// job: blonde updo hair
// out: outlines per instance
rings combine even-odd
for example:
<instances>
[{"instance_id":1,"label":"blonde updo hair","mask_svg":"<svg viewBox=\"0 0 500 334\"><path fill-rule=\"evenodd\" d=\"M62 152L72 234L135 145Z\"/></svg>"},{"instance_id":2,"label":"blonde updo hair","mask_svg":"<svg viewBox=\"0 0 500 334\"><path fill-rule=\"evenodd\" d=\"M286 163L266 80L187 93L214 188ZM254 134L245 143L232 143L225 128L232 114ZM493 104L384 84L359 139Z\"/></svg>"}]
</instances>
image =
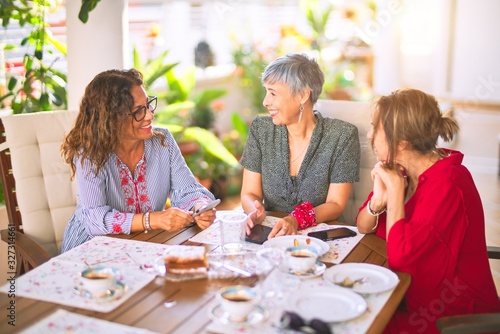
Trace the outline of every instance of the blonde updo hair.
<instances>
[{"instance_id":1,"label":"blonde updo hair","mask_svg":"<svg viewBox=\"0 0 500 334\"><path fill-rule=\"evenodd\" d=\"M446 142L453 140L454 135L459 131L459 127L458 123L454 117L452 109L442 113L434 96L415 89L405 88L393 92L389 95L378 98L374 104L376 112L374 116L373 125L375 133L381 123L385 132L389 148L388 158L386 162L388 166L393 166L395 157L399 143L405 141L409 144L409 148L423 154L433 151L443 155L437 148L437 143L439 136Z\"/></svg>"}]
</instances>

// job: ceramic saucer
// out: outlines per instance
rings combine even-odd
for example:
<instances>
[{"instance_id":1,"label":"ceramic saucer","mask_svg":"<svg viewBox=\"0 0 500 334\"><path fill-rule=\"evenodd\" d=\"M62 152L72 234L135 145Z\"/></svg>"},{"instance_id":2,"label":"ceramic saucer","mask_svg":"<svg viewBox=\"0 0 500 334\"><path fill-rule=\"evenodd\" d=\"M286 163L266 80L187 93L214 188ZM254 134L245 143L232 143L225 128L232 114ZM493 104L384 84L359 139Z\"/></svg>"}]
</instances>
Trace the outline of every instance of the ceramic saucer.
<instances>
[{"instance_id":1,"label":"ceramic saucer","mask_svg":"<svg viewBox=\"0 0 500 334\"><path fill-rule=\"evenodd\" d=\"M325 264L319 261L314 265L314 267L309 270L305 272L296 272L291 270L287 268L282 269L285 273L302 278L310 278L317 277L321 275L325 272L326 268Z\"/></svg>"},{"instance_id":2,"label":"ceramic saucer","mask_svg":"<svg viewBox=\"0 0 500 334\"><path fill-rule=\"evenodd\" d=\"M267 318L268 313L262 306L258 305L256 307L248 316L245 320L241 321L235 321L231 319L228 313L223 310L220 304L213 304L209 309L209 315L213 320L222 324L245 325L255 325L261 322Z\"/></svg>"},{"instance_id":3,"label":"ceramic saucer","mask_svg":"<svg viewBox=\"0 0 500 334\"><path fill-rule=\"evenodd\" d=\"M88 291L84 289L80 286L75 286L73 289L74 293L79 296L83 297L87 299L94 300L102 302L106 302L114 300L121 296L121 295L127 291L128 287L123 282L119 281L116 282L116 287L112 290L108 290L106 294L101 297L95 297Z\"/></svg>"}]
</instances>

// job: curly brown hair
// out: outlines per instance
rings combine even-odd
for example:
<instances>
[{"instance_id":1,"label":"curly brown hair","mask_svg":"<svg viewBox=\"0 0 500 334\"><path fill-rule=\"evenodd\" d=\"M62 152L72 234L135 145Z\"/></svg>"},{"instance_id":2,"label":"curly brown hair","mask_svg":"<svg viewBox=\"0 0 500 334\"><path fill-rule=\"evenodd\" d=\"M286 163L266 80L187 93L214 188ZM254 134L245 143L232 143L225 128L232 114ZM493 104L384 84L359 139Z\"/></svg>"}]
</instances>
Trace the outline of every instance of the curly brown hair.
<instances>
[{"instance_id":1,"label":"curly brown hair","mask_svg":"<svg viewBox=\"0 0 500 334\"><path fill-rule=\"evenodd\" d=\"M124 124L128 121L133 122L130 112L134 106L134 99L131 93L132 88L144 85L142 73L135 69L124 70L112 69L100 73L87 85L74 126L65 138L61 148L61 152L64 159L70 166L72 171L71 178L73 179L76 171L75 158L80 157L82 165L87 158L93 166L92 170L96 174L102 169L109 157L119 144ZM154 130L154 136L159 136L163 145L165 145L165 137L163 133Z\"/></svg>"},{"instance_id":2,"label":"curly brown hair","mask_svg":"<svg viewBox=\"0 0 500 334\"><path fill-rule=\"evenodd\" d=\"M439 136L445 141L451 141L456 133L459 131L459 125L453 115L453 108L442 114L435 96L431 95L416 89L405 88L397 90L386 96L383 96L376 100L374 105L377 112L373 120L373 126L376 132L381 122L387 139L389 152L386 164L390 167L394 167L394 160L398 146L401 141L407 141L413 150L424 154L434 151L443 156L443 153L436 147Z\"/></svg>"}]
</instances>

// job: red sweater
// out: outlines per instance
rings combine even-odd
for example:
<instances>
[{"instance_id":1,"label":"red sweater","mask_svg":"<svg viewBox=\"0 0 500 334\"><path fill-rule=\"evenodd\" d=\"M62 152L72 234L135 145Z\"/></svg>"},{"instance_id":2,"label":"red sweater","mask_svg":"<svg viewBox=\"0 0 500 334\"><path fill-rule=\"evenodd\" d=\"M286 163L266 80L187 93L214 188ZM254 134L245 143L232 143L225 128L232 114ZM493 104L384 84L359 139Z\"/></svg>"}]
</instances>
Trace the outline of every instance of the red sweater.
<instances>
[{"instance_id":1,"label":"red sweater","mask_svg":"<svg viewBox=\"0 0 500 334\"><path fill-rule=\"evenodd\" d=\"M439 161L419 176L418 188L413 196L405 205L405 218L398 221L393 225L387 240L387 251L389 268L411 274L412 281L405 297L406 305L397 312L386 330L387 332L396 333L403 331L410 333L439 333L435 323L436 319L445 316L462 314L496 312L500 311L500 303L490 270L486 248L484 214L480 197L469 171L462 165L463 153L449 150L450 156ZM379 224L376 235L386 240L386 214L379 216ZM360 209L364 209L372 194Z\"/></svg>"}]
</instances>

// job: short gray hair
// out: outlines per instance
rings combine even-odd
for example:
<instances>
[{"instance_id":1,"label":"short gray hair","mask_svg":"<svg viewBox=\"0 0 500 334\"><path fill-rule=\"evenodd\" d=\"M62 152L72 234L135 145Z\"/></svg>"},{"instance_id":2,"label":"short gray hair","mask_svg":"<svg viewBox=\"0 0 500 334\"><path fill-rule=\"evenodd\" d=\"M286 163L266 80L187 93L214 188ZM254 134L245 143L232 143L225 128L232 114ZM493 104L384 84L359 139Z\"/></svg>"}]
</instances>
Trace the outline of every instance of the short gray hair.
<instances>
[{"instance_id":1,"label":"short gray hair","mask_svg":"<svg viewBox=\"0 0 500 334\"><path fill-rule=\"evenodd\" d=\"M324 81L324 74L316 61L305 54L291 53L276 59L267 66L262 74L261 83L273 84L279 82L280 82L288 85L293 95L299 94L305 89L310 89L310 100L314 106L322 92Z\"/></svg>"}]
</instances>

